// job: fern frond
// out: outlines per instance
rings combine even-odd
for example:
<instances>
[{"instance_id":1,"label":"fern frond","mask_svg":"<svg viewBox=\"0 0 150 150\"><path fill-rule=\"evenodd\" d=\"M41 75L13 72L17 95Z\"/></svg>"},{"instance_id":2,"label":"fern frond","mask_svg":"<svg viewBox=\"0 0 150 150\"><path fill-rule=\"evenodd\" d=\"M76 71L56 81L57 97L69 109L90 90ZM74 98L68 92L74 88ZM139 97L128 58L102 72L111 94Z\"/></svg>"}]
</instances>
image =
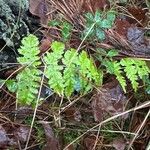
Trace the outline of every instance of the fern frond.
<instances>
[{"instance_id":1,"label":"fern frond","mask_svg":"<svg viewBox=\"0 0 150 150\"><path fill-rule=\"evenodd\" d=\"M123 75L122 76L123 73L121 69L122 69L120 65L121 64L115 61L113 62L114 68L114 74L115 74L117 79L122 87L123 91L126 92L126 88L125 90L126 86L126 81Z\"/></svg>"},{"instance_id":2,"label":"fern frond","mask_svg":"<svg viewBox=\"0 0 150 150\"><path fill-rule=\"evenodd\" d=\"M135 60L134 59L137 70L138 76L141 77L139 78L143 80L143 79L144 76L148 76L150 72L150 70L145 61L139 60Z\"/></svg>"},{"instance_id":3,"label":"fern frond","mask_svg":"<svg viewBox=\"0 0 150 150\"><path fill-rule=\"evenodd\" d=\"M38 55L40 53L39 46L39 42L37 37L31 34L30 35L22 39L24 40L21 41L22 45L18 50L19 54L23 55L22 56L17 58L18 62L23 65L28 65L32 63L32 66L35 67L40 65L42 63L39 61L40 59Z\"/></svg>"},{"instance_id":4,"label":"fern frond","mask_svg":"<svg viewBox=\"0 0 150 150\"><path fill-rule=\"evenodd\" d=\"M100 85L102 82L102 76L103 76L101 71L98 71L96 67L95 67L93 62L92 59L89 59L87 53L84 51L83 50L79 56L79 69L80 67L79 72L80 78L82 87L86 88L85 89L85 91L89 91L92 87L91 83L95 83L96 85Z\"/></svg>"},{"instance_id":5,"label":"fern frond","mask_svg":"<svg viewBox=\"0 0 150 150\"><path fill-rule=\"evenodd\" d=\"M50 86L54 91L60 95L65 96L69 98L74 91L76 87L76 86L81 87L80 90L85 93L91 89L92 87L92 83L99 85L102 83L102 73L96 69L92 60L93 59L89 59L87 53L83 50L80 55L75 49L71 49L64 52L65 46L63 43L59 42L53 42L51 47L53 51L54 52L46 52L48 53L44 56L44 60L46 67L47 65L46 69L45 74L49 81L48 82Z\"/></svg>"},{"instance_id":6,"label":"fern frond","mask_svg":"<svg viewBox=\"0 0 150 150\"><path fill-rule=\"evenodd\" d=\"M24 104L31 105L37 97L36 96L38 93L39 84L41 79L40 76L41 72L35 68L36 69L31 69L27 67L28 68L25 68L22 72L17 75L17 101L22 104Z\"/></svg>"},{"instance_id":7,"label":"fern frond","mask_svg":"<svg viewBox=\"0 0 150 150\"><path fill-rule=\"evenodd\" d=\"M76 70L77 64L76 66L78 59L78 54L76 50L74 49L73 49L66 51L66 53L64 55L64 59L63 57L62 61L65 66L64 67L63 77L65 89L65 91L64 91L66 96L69 97L70 97L74 90L75 80L76 72L77 74Z\"/></svg>"},{"instance_id":8,"label":"fern frond","mask_svg":"<svg viewBox=\"0 0 150 150\"><path fill-rule=\"evenodd\" d=\"M133 58L125 58L120 61L114 61L106 59L101 63L107 68L107 72L111 73L109 74L114 74L122 87L124 91L125 92L126 92L126 88L125 90L126 85L126 81L123 75L125 72L126 77L130 80L132 87L135 90L133 91L137 91L139 83L138 82L139 78L140 79L144 80L144 77L149 75L150 71L150 70L147 65L145 61Z\"/></svg>"},{"instance_id":9,"label":"fern frond","mask_svg":"<svg viewBox=\"0 0 150 150\"><path fill-rule=\"evenodd\" d=\"M120 63L124 68L124 70L128 79L131 81L132 86L135 92L136 90L137 92L138 84L139 86L138 81L139 77L141 79L143 79L143 77L148 75L150 71L146 64L146 62L141 60L130 58L125 58L121 60Z\"/></svg>"},{"instance_id":10,"label":"fern frond","mask_svg":"<svg viewBox=\"0 0 150 150\"><path fill-rule=\"evenodd\" d=\"M63 43L59 42L53 42L51 46L51 48L53 52L47 52L45 56L44 55L44 59L46 66L45 76L49 79L48 83L53 90L57 93L61 95L63 95L64 90L64 86L62 73L61 70L63 70L63 66L58 64L60 60L61 58L62 60L62 54L64 53L65 45Z\"/></svg>"},{"instance_id":11,"label":"fern frond","mask_svg":"<svg viewBox=\"0 0 150 150\"><path fill-rule=\"evenodd\" d=\"M109 74L113 74L117 77L116 78L119 82L124 92L126 92L126 81L123 75L123 72L121 67L120 62L107 60L108 61L105 61L104 65L106 66L107 70L107 72L111 73Z\"/></svg>"},{"instance_id":12,"label":"fern frond","mask_svg":"<svg viewBox=\"0 0 150 150\"><path fill-rule=\"evenodd\" d=\"M31 105L34 100L36 100L36 96L38 93L38 89L40 85L39 85L41 78L40 76L41 72L37 67L41 64L40 59L40 58L38 55L40 52L38 45L39 45L39 42L36 36L32 35L28 35L30 36L23 38L22 43L22 45L18 51L22 56L17 58L18 62L23 65L26 65L24 69L18 74L16 78L18 82L17 83L17 101L22 104L24 104Z\"/></svg>"}]
</instances>

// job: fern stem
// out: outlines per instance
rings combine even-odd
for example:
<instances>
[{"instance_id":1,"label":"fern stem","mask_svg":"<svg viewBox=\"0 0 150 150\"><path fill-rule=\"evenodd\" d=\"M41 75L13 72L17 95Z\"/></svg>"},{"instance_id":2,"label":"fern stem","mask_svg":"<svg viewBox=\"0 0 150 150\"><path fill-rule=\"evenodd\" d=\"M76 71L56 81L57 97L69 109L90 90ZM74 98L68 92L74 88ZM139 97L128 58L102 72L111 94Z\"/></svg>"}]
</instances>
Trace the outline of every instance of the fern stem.
<instances>
[{"instance_id":1,"label":"fern stem","mask_svg":"<svg viewBox=\"0 0 150 150\"><path fill-rule=\"evenodd\" d=\"M96 23L97 22L93 23L91 27L88 31L86 35L85 35L78 48L77 49L77 53L79 51L83 43L86 39L91 31L94 27Z\"/></svg>"},{"instance_id":2,"label":"fern stem","mask_svg":"<svg viewBox=\"0 0 150 150\"><path fill-rule=\"evenodd\" d=\"M143 103L143 104L136 107L135 107L123 112L113 116L101 122L89 129L85 132L79 136L74 140L67 145L63 150L67 150L69 146L76 142L78 140L91 131L94 131L92 130L102 125L115 119L122 116L134 111L139 110L146 107L149 107L150 103L150 101L149 101L145 103Z\"/></svg>"},{"instance_id":3,"label":"fern stem","mask_svg":"<svg viewBox=\"0 0 150 150\"><path fill-rule=\"evenodd\" d=\"M44 83L44 76L46 68L46 65L44 68L42 77L40 86L37 99L35 107L33 116L32 120L31 125L27 139L27 140L24 150L27 150L28 145L30 138L32 130L34 123L35 119L38 106L38 104L40 97L41 92L43 83Z\"/></svg>"},{"instance_id":4,"label":"fern stem","mask_svg":"<svg viewBox=\"0 0 150 150\"><path fill-rule=\"evenodd\" d=\"M84 37L77 49L77 53L79 51L82 45L88 36L91 31L94 27L96 23L97 22L93 23L91 27L88 31L86 35ZM75 54L74 54L71 59L69 64L68 67L68 69L71 64L75 56Z\"/></svg>"}]
</instances>

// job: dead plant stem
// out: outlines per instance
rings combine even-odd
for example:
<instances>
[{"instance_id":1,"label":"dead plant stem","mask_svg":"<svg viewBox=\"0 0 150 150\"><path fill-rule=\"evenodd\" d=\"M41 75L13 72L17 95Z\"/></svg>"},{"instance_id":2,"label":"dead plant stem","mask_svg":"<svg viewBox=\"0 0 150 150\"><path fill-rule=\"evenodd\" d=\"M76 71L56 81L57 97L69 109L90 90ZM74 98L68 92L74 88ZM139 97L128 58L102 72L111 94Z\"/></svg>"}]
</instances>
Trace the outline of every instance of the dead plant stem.
<instances>
[{"instance_id":1,"label":"dead plant stem","mask_svg":"<svg viewBox=\"0 0 150 150\"><path fill-rule=\"evenodd\" d=\"M29 142L32 130L34 123L35 119L38 106L38 104L40 97L41 92L43 83L44 83L44 76L46 68L46 67L45 65L44 69L41 81L39 90L37 99L36 104L34 111L33 117L32 120L31 125L27 139L27 140L24 150L28 150L27 149Z\"/></svg>"},{"instance_id":2,"label":"dead plant stem","mask_svg":"<svg viewBox=\"0 0 150 150\"><path fill-rule=\"evenodd\" d=\"M69 147L70 146L75 142L81 138L86 134L96 128L104 124L117 118L126 114L130 113L130 112L138 110L149 106L150 105L150 101L146 102L145 103L134 108L132 108L124 112L120 113L105 120L101 122L93 127L89 129L81 135L74 140L63 149L63 150L67 150Z\"/></svg>"}]
</instances>

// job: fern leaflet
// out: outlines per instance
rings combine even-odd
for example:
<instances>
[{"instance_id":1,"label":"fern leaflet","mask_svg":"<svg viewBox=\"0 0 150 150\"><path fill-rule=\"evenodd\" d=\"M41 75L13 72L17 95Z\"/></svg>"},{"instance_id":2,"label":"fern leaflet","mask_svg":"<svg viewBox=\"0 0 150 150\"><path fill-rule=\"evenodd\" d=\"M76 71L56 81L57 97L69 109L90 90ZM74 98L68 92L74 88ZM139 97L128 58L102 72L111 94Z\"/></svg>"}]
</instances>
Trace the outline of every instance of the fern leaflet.
<instances>
[{"instance_id":1,"label":"fern leaflet","mask_svg":"<svg viewBox=\"0 0 150 150\"><path fill-rule=\"evenodd\" d=\"M139 77L141 79L143 79L144 76L148 76L148 75L150 71L146 64L146 62L141 60L130 58L125 58L121 60L120 63L124 68L124 70L128 79L131 81L132 86L135 91L137 91L138 85L138 81Z\"/></svg>"},{"instance_id":2,"label":"fern leaflet","mask_svg":"<svg viewBox=\"0 0 150 150\"><path fill-rule=\"evenodd\" d=\"M26 65L24 69L18 74L16 78L17 80L17 101L22 104L25 104L30 105L36 98L36 94L38 93L39 83L41 79L40 76L41 73L39 69L36 68L41 64L40 59L38 55L40 53L38 45L39 45L39 42L36 36L32 35L28 35L30 36L23 38L22 43L22 45L20 49L18 49L18 51L22 56L18 58L17 57L18 62L22 65Z\"/></svg>"},{"instance_id":3,"label":"fern leaflet","mask_svg":"<svg viewBox=\"0 0 150 150\"><path fill-rule=\"evenodd\" d=\"M63 43L54 41L56 42L53 42L51 47L53 51L54 52L47 52L46 56L44 56L44 60L46 65L47 65L46 74L45 74L49 81L48 82L50 86L54 91L60 95L64 95L69 98L75 89L76 85L80 83L80 91L84 92L85 93L91 89L92 87L92 82L97 85L100 85L102 82L102 73L99 71L97 69L94 65L93 60L89 59L87 54L84 50L79 55L75 49L71 49L64 52L65 47Z\"/></svg>"},{"instance_id":4,"label":"fern leaflet","mask_svg":"<svg viewBox=\"0 0 150 150\"><path fill-rule=\"evenodd\" d=\"M47 67L46 70L45 74L46 76L49 80L48 82L52 89L57 93L61 95L63 95L64 90L64 86L62 73L61 70L63 70L63 66L58 64L61 58L62 58L62 54L64 53L65 45L63 43L59 42L53 42L51 46L51 48L53 52L49 53L48 51L46 54L46 56L44 56L44 60Z\"/></svg>"}]
</instances>

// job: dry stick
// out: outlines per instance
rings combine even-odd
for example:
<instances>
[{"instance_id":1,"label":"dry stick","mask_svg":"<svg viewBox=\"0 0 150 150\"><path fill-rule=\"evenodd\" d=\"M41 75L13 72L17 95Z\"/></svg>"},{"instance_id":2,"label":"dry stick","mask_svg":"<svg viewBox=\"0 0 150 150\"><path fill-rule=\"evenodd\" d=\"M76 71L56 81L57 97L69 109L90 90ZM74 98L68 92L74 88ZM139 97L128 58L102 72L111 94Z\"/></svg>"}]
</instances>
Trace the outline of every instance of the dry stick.
<instances>
[{"instance_id":1,"label":"dry stick","mask_svg":"<svg viewBox=\"0 0 150 150\"><path fill-rule=\"evenodd\" d=\"M112 130L101 130L101 132L116 133L117 133L121 134L119 133L123 134L134 135L136 135L136 133L124 131L120 131ZM94 131L94 130L93 129L93 131Z\"/></svg>"},{"instance_id":2,"label":"dry stick","mask_svg":"<svg viewBox=\"0 0 150 150\"><path fill-rule=\"evenodd\" d=\"M125 8L121 6L116 6L121 9L122 9L125 13L120 13L121 14L122 14L135 20L136 21L143 27L143 24L137 19ZM128 14L124 14L126 13L127 13Z\"/></svg>"},{"instance_id":3,"label":"dry stick","mask_svg":"<svg viewBox=\"0 0 150 150\"><path fill-rule=\"evenodd\" d=\"M149 117L150 113L150 108L142 123L137 131L135 136L133 138L128 147L128 150L130 149L133 143L137 137L139 133L145 124L148 117Z\"/></svg>"},{"instance_id":4,"label":"dry stick","mask_svg":"<svg viewBox=\"0 0 150 150\"><path fill-rule=\"evenodd\" d=\"M99 125L99 127L96 138L94 145L92 149L93 150L97 149L96 148L96 147L98 140L100 132L101 125Z\"/></svg>"},{"instance_id":5,"label":"dry stick","mask_svg":"<svg viewBox=\"0 0 150 150\"><path fill-rule=\"evenodd\" d=\"M6 81L10 79L11 77L19 71L25 67L23 66L22 66L16 70L8 77L7 78L0 86L0 89L5 85Z\"/></svg>"},{"instance_id":6,"label":"dry stick","mask_svg":"<svg viewBox=\"0 0 150 150\"><path fill-rule=\"evenodd\" d=\"M83 43L91 31L94 27L96 23L97 22L93 23L91 27L88 31L87 34L86 34L78 47L76 52L78 52L80 49ZM76 56L76 53L75 53L70 60L70 62L68 66L69 66L68 68L69 68L75 56Z\"/></svg>"},{"instance_id":7,"label":"dry stick","mask_svg":"<svg viewBox=\"0 0 150 150\"><path fill-rule=\"evenodd\" d=\"M63 150L67 150L69 146L70 146L75 142L81 138L86 134L96 128L110 121L112 121L112 120L124 115L133 111L135 111L149 106L150 105L150 101L147 102L135 108L132 108L124 112L120 113L105 120L101 122L93 127L89 129L84 133L78 137L65 147Z\"/></svg>"},{"instance_id":8,"label":"dry stick","mask_svg":"<svg viewBox=\"0 0 150 150\"><path fill-rule=\"evenodd\" d=\"M77 98L73 101L70 102L72 103L70 103L66 106L61 109L60 113L64 112L64 111L70 107L75 103L81 98L86 95L83 95Z\"/></svg>"},{"instance_id":9,"label":"dry stick","mask_svg":"<svg viewBox=\"0 0 150 150\"><path fill-rule=\"evenodd\" d=\"M61 109L60 109L63 102L63 98L64 98L62 95L61 100L59 105L59 109L58 116L59 117L58 120L59 118L58 123L59 127L61 127L61 118L60 113L61 115Z\"/></svg>"},{"instance_id":10,"label":"dry stick","mask_svg":"<svg viewBox=\"0 0 150 150\"><path fill-rule=\"evenodd\" d=\"M146 149L146 150L150 150L150 141L149 141L148 145Z\"/></svg>"},{"instance_id":11,"label":"dry stick","mask_svg":"<svg viewBox=\"0 0 150 150\"><path fill-rule=\"evenodd\" d=\"M30 138L33 126L36 115L37 110L38 106L38 104L40 97L41 92L43 83L44 81L44 76L46 68L46 67L45 65L42 77L40 86L37 99L35 108L32 120L30 129L27 140L24 150L27 150L28 145Z\"/></svg>"}]
</instances>

